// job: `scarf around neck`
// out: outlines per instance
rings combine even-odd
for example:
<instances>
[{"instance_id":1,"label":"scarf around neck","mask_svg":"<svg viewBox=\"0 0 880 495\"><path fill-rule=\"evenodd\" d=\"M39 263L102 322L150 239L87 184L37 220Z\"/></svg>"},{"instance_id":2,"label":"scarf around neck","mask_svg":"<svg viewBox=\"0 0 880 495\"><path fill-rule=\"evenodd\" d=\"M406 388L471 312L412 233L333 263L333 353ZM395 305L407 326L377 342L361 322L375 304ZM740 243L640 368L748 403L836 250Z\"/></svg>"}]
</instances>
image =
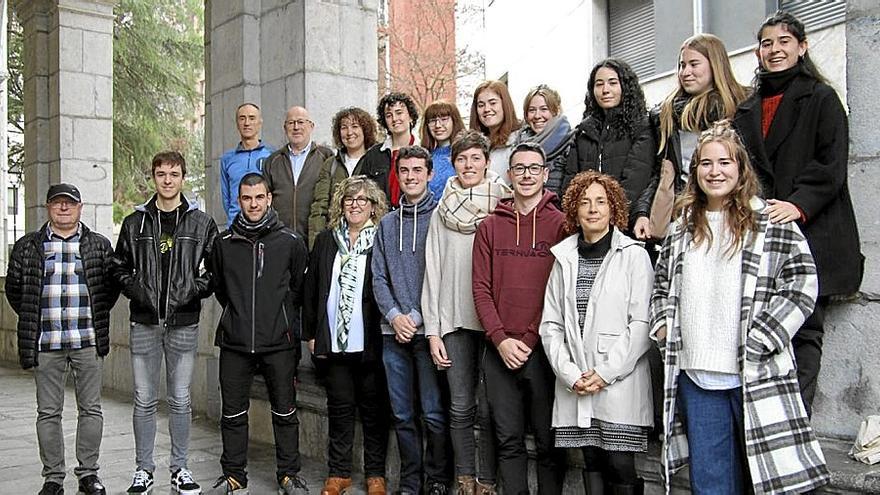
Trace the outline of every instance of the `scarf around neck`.
<instances>
[{"instance_id":1,"label":"scarf around neck","mask_svg":"<svg viewBox=\"0 0 880 495\"><path fill-rule=\"evenodd\" d=\"M353 246L349 247L349 227L347 222L343 219L333 231L339 254L341 258L338 282L339 288L335 333L339 349L344 352L347 348L348 338L358 283L358 258L363 255L372 248L376 231L376 227L370 219L361 229Z\"/></svg>"},{"instance_id":2,"label":"scarf around neck","mask_svg":"<svg viewBox=\"0 0 880 495\"><path fill-rule=\"evenodd\" d=\"M269 207L265 215L259 220L255 222L248 220L243 212L239 212L233 221L232 228L237 233L243 236L250 238L256 237L263 229L270 225L274 224L277 218L277 214L273 207Z\"/></svg>"},{"instance_id":3,"label":"scarf around neck","mask_svg":"<svg viewBox=\"0 0 880 495\"><path fill-rule=\"evenodd\" d=\"M483 219L493 212L499 200L511 197L511 189L500 180L500 176L487 168L484 182L470 188L462 187L456 175L447 182L443 197L438 206L438 214L445 227L463 234L473 234Z\"/></svg>"}]
</instances>

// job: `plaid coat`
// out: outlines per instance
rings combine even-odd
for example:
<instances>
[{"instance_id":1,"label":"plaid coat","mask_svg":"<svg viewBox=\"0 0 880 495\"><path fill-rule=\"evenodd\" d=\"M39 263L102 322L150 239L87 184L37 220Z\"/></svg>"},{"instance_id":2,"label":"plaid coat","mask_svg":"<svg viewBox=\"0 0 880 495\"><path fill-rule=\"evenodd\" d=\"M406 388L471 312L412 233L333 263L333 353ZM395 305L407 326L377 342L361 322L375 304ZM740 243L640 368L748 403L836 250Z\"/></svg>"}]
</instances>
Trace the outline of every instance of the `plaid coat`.
<instances>
[{"instance_id":1,"label":"plaid coat","mask_svg":"<svg viewBox=\"0 0 880 495\"><path fill-rule=\"evenodd\" d=\"M827 483L830 475L820 446L811 428L799 391L796 368L790 340L813 309L818 290L817 271L805 237L794 223L772 225L763 211L765 204L755 197L751 203L758 216L758 232L745 239L742 256L741 342L739 346L738 358L743 386L744 427L747 460L755 494L771 494L804 492ZM684 424L676 408L676 398L682 340L677 312L684 255L691 241L691 235L679 219L666 235L656 269L651 308L652 339L660 328L667 327L667 339L660 345L665 362L663 469L668 494L671 476L690 461Z\"/></svg>"}]
</instances>

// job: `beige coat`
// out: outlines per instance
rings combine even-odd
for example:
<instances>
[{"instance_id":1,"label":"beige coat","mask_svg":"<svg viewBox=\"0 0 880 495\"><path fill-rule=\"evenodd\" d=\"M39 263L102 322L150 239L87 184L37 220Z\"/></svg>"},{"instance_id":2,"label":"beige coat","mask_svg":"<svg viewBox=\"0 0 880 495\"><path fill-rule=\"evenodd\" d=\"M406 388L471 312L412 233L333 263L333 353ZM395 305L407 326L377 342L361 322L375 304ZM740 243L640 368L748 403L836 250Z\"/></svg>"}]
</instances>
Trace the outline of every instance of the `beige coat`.
<instances>
[{"instance_id":1,"label":"beige coat","mask_svg":"<svg viewBox=\"0 0 880 495\"><path fill-rule=\"evenodd\" d=\"M554 427L573 426L589 428L593 418L613 423L646 426L653 425L652 391L649 366L646 354L651 344L649 337L649 306L653 281L653 272L649 258L642 245L614 229L610 249L600 267L589 298L582 337L578 322L576 287L578 268L577 240L581 233L570 236L550 250L556 259L549 278L540 330L543 345L557 378L552 423ZM593 368L609 385L597 394L580 396L570 389L584 372Z\"/></svg>"}]
</instances>

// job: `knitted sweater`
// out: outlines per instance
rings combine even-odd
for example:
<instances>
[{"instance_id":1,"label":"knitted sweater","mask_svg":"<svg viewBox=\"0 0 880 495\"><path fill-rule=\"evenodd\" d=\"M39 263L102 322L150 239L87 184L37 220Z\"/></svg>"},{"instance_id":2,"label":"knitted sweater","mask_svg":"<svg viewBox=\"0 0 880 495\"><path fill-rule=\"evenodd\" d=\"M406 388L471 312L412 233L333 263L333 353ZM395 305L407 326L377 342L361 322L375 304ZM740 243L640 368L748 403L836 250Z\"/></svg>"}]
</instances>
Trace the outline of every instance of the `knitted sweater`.
<instances>
[{"instance_id":1,"label":"knitted sweater","mask_svg":"<svg viewBox=\"0 0 880 495\"><path fill-rule=\"evenodd\" d=\"M706 212L709 227L712 233L711 247L706 239L698 246L691 245L685 255L682 271L680 314L682 340L681 369L737 374L739 370L737 359L740 340L741 278L741 250L737 250L732 256L727 252L732 240L722 212Z\"/></svg>"},{"instance_id":2,"label":"knitted sweater","mask_svg":"<svg viewBox=\"0 0 880 495\"><path fill-rule=\"evenodd\" d=\"M399 315L408 314L419 327L419 333L424 333L421 309L421 301L422 287L425 269L425 243L432 214L438 203L430 190L426 195L419 203L414 205L408 202L404 195L399 209L383 217L378 228L373 249L372 268L374 297L383 316L382 329L384 334L394 334L389 322Z\"/></svg>"}]
</instances>

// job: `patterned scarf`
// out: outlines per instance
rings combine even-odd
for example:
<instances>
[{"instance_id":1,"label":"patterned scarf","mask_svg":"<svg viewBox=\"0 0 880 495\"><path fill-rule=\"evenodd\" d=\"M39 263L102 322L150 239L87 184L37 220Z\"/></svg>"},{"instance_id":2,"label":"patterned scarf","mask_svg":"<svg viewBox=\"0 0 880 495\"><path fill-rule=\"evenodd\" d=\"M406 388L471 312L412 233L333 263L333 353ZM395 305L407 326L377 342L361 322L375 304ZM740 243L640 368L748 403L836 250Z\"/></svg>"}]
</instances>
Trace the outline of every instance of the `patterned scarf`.
<instances>
[{"instance_id":1,"label":"patterned scarf","mask_svg":"<svg viewBox=\"0 0 880 495\"><path fill-rule=\"evenodd\" d=\"M353 247L349 249L349 231L347 222L344 219L334 231L334 236L341 258L338 282L339 286L339 297L337 303L336 332L337 343L340 350L344 352L347 348L350 325L358 283L358 257L363 255L372 248L376 232L376 228L371 219L361 228Z\"/></svg>"},{"instance_id":2,"label":"patterned scarf","mask_svg":"<svg viewBox=\"0 0 880 495\"><path fill-rule=\"evenodd\" d=\"M499 175L490 170L486 170L486 180L479 184L470 188L463 188L455 175L451 177L444 191L444 195L438 206L438 214L445 227L463 234L471 234L475 233L480 222L493 211L499 200L511 197L511 189L500 181Z\"/></svg>"}]
</instances>

